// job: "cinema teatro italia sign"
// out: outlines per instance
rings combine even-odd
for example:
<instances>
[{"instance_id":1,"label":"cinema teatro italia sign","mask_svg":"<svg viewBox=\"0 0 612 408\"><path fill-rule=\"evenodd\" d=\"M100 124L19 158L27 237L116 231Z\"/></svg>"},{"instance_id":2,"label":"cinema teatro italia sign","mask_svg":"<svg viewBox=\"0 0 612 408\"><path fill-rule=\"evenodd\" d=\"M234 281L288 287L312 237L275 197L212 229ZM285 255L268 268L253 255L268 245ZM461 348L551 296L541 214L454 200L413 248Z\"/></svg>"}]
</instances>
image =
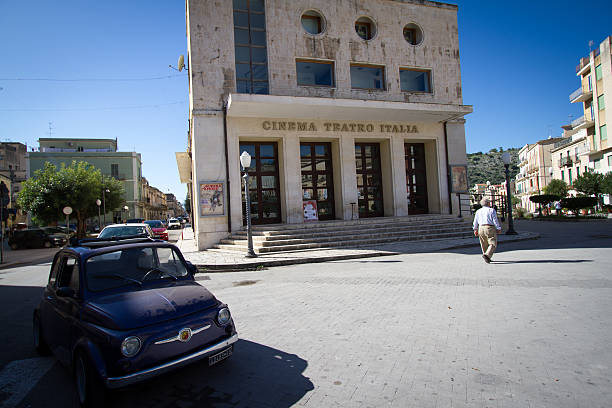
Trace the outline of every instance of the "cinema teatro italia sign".
<instances>
[{"instance_id":1,"label":"cinema teatro italia sign","mask_svg":"<svg viewBox=\"0 0 612 408\"><path fill-rule=\"evenodd\" d=\"M328 122L322 123L322 128L313 122L283 121L262 121L262 127L264 131L295 131L316 132L320 131L333 132L346 132L369 133L377 132L384 133L418 133L417 126L409 124L387 124L383 123L375 125L370 123L346 123Z\"/></svg>"}]
</instances>

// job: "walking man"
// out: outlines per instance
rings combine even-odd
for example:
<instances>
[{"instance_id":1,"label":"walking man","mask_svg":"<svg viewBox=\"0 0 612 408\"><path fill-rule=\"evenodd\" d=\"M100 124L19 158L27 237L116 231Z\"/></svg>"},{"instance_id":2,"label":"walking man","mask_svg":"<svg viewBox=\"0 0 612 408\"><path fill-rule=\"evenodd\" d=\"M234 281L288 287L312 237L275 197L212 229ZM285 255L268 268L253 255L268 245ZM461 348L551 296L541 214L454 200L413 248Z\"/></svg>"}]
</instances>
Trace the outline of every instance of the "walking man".
<instances>
[{"instance_id":1,"label":"walking man","mask_svg":"<svg viewBox=\"0 0 612 408\"><path fill-rule=\"evenodd\" d=\"M491 206L490 198L483 198L480 203L482 207L475 213L473 225L474 235L479 238L483 254L482 257L486 263L490 263L497 246L497 234L501 232L501 226L498 219L496 211Z\"/></svg>"}]
</instances>

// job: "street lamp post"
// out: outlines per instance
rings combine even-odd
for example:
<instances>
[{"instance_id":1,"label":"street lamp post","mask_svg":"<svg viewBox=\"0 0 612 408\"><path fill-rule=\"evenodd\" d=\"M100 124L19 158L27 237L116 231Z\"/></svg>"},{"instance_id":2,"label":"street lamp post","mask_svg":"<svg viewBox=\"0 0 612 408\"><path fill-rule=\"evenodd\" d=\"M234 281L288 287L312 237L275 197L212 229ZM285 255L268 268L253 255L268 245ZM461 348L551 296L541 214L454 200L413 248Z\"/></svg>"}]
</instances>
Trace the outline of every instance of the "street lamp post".
<instances>
[{"instance_id":1,"label":"street lamp post","mask_svg":"<svg viewBox=\"0 0 612 408\"><path fill-rule=\"evenodd\" d=\"M127 221L129 217L129 208L126 204L123 208L124 211L126 211L126 216L125 221L127 224Z\"/></svg>"},{"instance_id":2,"label":"street lamp post","mask_svg":"<svg viewBox=\"0 0 612 408\"><path fill-rule=\"evenodd\" d=\"M102 192L103 194L103 208L104 214L103 212L104 221L104 225L106 225L106 221L105 217L106 215L105 198L105 193L110 193L110 190L106 188L103 188Z\"/></svg>"},{"instance_id":3,"label":"street lamp post","mask_svg":"<svg viewBox=\"0 0 612 408\"><path fill-rule=\"evenodd\" d=\"M252 234L251 223L250 208L249 179L248 170L250 166L251 162L251 157L248 152L245 151L244 150L240 156L240 162L243 168L244 172L243 176L245 185L244 190L245 188L246 206L247 235L248 247L248 251L246 257L251 258L257 257L253 249Z\"/></svg>"},{"instance_id":4,"label":"street lamp post","mask_svg":"<svg viewBox=\"0 0 612 408\"><path fill-rule=\"evenodd\" d=\"M508 213L508 228L505 235L517 235L517 233L514 229L512 211L512 204L511 206L512 201L510 184L509 173L509 166L511 162L511 158L509 153L505 152L502 156L502 160L504 164L505 170L506 187L507 201L507 205L506 205Z\"/></svg>"},{"instance_id":5,"label":"street lamp post","mask_svg":"<svg viewBox=\"0 0 612 408\"><path fill-rule=\"evenodd\" d=\"M98 226L101 230L101 222L100 207L102 203L100 199L96 199L96 204L98 207Z\"/></svg>"}]
</instances>

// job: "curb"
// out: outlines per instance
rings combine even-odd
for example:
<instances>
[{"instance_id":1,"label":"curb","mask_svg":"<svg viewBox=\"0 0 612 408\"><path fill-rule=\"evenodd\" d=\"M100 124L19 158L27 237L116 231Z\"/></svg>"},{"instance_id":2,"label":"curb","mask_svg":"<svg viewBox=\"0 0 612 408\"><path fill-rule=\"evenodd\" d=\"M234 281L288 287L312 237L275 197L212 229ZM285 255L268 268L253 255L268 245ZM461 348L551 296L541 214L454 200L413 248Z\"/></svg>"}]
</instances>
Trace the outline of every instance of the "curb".
<instances>
[{"instance_id":1,"label":"curb","mask_svg":"<svg viewBox=\"0 0 612 408\"><path fill-rule=\"evenodd\" d=\"M342 260L389 256L406 254L406 252L388 251L382 251L380 252L375 252L359 254L335 255L326 257L316 257L300 258L281 260L252 262L239 264L195 264L199 273L212 273L249 271L255 271L262 268L313 263L318 263ZM522 241L539 239L541 234L535 233L527 233L527 236L501 240L500 243L518 242ZM432 252L449 249L455 249L481 246L477 241L472 243L468 243L441 247Z\"/></svg>"}]
</instances>

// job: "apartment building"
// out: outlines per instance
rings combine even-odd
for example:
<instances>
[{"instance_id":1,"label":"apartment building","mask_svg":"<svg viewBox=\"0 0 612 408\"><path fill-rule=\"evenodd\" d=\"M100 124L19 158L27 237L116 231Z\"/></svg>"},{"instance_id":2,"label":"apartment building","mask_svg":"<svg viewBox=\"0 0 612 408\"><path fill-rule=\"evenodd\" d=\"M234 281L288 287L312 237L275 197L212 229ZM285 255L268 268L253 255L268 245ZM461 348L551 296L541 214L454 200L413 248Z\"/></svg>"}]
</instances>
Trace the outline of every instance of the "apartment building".
<instances>
[{"instance_id":1,"label":"apartment building","mask_svg":"<svg viewBox=\"0 0 612 408\"><path fill-rule=\"evenodd\" d=\"M560 141L554 143L551 150L552 160L552 178L565 181L569 186L571 195L577 194L572 188L573 183L580 175L589 170L589 155L590 151L589 144L589 136L587 132L587 128L581 126L575 127L571 125L562 126L563 130L563 134Z\"/></svg>"},{"instance_id":2,"label":"apartment building","mask_svg":"<svg viewBox=\"0 0 612 408\"><path fill-rule=\"evenodd\" d=\"M117 152L117 139L47 138L40 138L38 151L27 152L26 156L28 177L33 176L37 170L43 169L45 162L50 162L59 168L63 162L68 166L74 161L85 161L101 171L104 176L112 177L122 182L125 192L124 198L129 210L129 218L144 218L142 193L141 154L134 152ZM125 214L119 209L107 209L108 214L106 219L118 222L125 218Z\"/></svg>"},{"instance_id":3,"label":"apartment building","mask_svg":"<svg viewBox=\"0 0 612 408\"><path fill-rule=\"evenodd\" d=\"M560 142L563 138L548 138L537 142L533 144L527 144L520 149L518 154L519 158L519 172L516 176L515 185L516 197L521 200L520 206L530 212L536 212L539 207L528 199L532 195L543 194L543 190L553 178L553 163L551 150L554 148L555 143Z\"/></svg>"},{"instance_id":4,"label":"apartment building","mask_svg":"<svg viewBox=\"0 0 612 408\"><path fill-rule=\"evenodd\" d=\"M162 191L155 187L151 186L146 178L142 176L143 196L144 209L143 212L143 218L147 220L165 220L168 209L166 196Z\"/></svg>"},{"instance_id":5,"label":"apartment building","mask_svg":"<svg viewBox=\"0 0 612 408\"><path fill-rule=\"evenodd\" d=\"M586 57L581 58L576 69L576 75L581 79L581 86L569 96L570 103L581 103L584 114L572 122L573 130L585 129L588 149L589 167L595 171L603 174L612 171L612 145L608 139L608 133L606 113L606 106L612 107L612 63L611 48L612 36L609 36Z\"/></svg>"},{"instance_id":6,"label":"apartment building","mask_svg":"<svg viewBox=\"0 0 612 408\"><path fill-rule=\"evenodd\" d=\"M18 195L22 188L22 184L27 178L27 168L26 157L27 147L25 144L17 142L0 142L0 174L10 181L10 189L9 187L10 200L8 208L15 209ZM13 223L25 222L27 216L20 210L13 211L8 221L9 226Z\"/></svg>"},{"instance_id":7,"label":"apartment building","mask_svg":"<svg viewBox=\"0 0 612 408\"><path fill-rule=\"evenodd\" d=\"M188 180L198 249L206 249L244 225L245 194L242 190L239 157L244 150L253 158L249 191L253 224L303 223L305 203L316 209L315 220L334 220L458 212L458 201L449 179L453 169L466 165L464 118L473 108L463 104L460 69L457 6L428 0L240 0L226 1L186 0L190 103L189 154L177 155L182 180Z\"/></svg>"}]
</instances>

